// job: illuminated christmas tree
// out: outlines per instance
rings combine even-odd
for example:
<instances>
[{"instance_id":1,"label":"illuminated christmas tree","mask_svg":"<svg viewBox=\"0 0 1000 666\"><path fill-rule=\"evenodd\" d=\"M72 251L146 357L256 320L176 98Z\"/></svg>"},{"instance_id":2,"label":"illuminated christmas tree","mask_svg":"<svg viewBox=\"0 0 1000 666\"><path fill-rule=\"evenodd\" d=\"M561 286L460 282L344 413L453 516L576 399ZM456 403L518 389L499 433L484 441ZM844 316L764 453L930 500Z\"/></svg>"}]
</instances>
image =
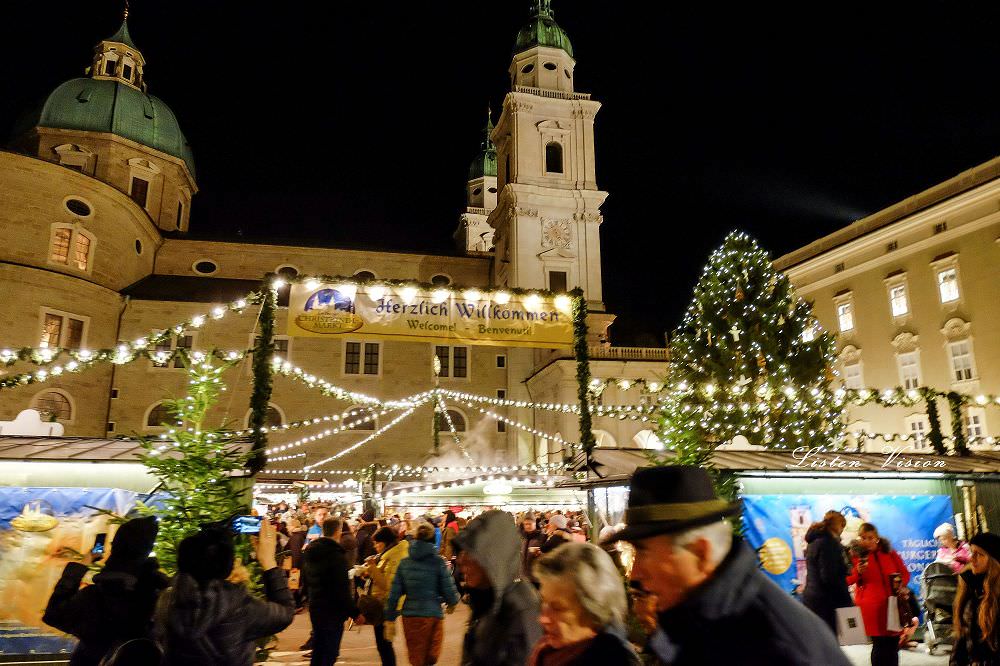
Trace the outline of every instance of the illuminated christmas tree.
<instances>
[{"instance_id":1,"label":"illuminated christmas tree","mask_svg":"<svg viewBox=\"0 0 1000 666\"><path fill-rule=\"evenodd\" d=\"M743 436L749 444L783 449L839 445L844 430L842 401L833 392L834 337L821 331L808 303L797 297L787 277L774 269L768 254L743 232L732 232L710 258L696 287L692 301L670 344L671 366L669 381L662 400L663 415L658 436L672 455L670 462L705 465L715 447Z\"/></svg>"}]
</instances>

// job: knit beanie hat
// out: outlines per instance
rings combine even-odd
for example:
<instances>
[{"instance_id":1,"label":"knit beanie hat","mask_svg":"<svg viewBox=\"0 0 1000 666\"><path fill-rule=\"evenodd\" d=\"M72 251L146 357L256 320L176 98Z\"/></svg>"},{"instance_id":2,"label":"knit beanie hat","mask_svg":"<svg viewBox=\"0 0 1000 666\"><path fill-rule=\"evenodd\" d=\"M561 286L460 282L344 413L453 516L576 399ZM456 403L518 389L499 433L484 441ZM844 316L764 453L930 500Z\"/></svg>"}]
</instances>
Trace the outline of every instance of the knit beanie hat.
<instances>
[{"instance_id":1,"label":"knit beanie hat","mask_svg":"<svg viewBox=\"0 0 1000 666\"><path fill-rule=\"evenodd\" d=\"M560 514L556 514L551 517L548 521L557 529L562 530L566 529L568 522L565 516Z\"/></svg>"},{"instance_id":2,"label":"knit beanie hat","mask_svg":"<svg viewBox=\"0 0 1000 666\"><path fill-rule=\"evenodd\" d=\"M995 560L1000 561L1000 535L992 533L985 532L975 535L969 542L970 546L976 546L984 551Z\"/></svg>"}]
</instances>

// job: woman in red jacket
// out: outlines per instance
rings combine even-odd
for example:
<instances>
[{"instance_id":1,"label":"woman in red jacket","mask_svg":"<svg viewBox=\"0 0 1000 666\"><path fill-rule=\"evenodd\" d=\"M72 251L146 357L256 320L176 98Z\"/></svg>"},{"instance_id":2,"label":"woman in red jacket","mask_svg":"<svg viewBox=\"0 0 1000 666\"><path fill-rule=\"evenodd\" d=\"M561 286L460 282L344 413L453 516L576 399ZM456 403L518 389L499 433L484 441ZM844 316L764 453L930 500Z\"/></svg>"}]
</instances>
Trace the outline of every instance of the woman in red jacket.
<instances>
[{"instance_id":1,"label":"woman in red jacket","mask_svg":"<svg viewBox=\"0 0 1000 666\"><path fill-rule=\"evenodd\" d=\"M846 580L848 585L856 584L855 603L860 608L867 635L872 639L873 646L871 656L871 666L899 666L899 631L887 631L888 600L892 592L890 576L899 574L901 586L907 586L910 577L906 566L897 552L892 549L888 540L880 537L876 527L869 523L863 523L859 530L859 538L865 554L853 557L853 567Z\"/></svg>"}]
</instances>

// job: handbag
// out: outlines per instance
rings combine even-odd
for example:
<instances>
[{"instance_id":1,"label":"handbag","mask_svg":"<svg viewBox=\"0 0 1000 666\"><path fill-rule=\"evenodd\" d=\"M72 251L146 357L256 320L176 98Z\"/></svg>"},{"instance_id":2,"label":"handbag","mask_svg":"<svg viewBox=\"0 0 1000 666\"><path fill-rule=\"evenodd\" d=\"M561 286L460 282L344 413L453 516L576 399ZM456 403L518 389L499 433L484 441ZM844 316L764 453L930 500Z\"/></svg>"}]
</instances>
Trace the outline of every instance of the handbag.
<instances>
[{"instance_id":1,"label":"handbag","mask_svg":"<svg viewBox=\"0 0 1000 666\"><path fill-rule=\"evenodd\" d=\"M896 572L888 576L890 585L890 590L894 593L888 598L887 613L887 630L900 632L905 628L909 627L914 616L908 596L909 592L902 584L902 576Z\"/></svg>"},{"instance_id":2,"label":"handbag","mask_svg":"<svg viewBox=\"0 0 1000 666\"><path fill-rule=\"evenodd\" d=\"M860 608L856 606L836 608L836 620L838 641L840 645L859 645L868 643L868 638L864 626Z\"/></svg>"}]
</instances>

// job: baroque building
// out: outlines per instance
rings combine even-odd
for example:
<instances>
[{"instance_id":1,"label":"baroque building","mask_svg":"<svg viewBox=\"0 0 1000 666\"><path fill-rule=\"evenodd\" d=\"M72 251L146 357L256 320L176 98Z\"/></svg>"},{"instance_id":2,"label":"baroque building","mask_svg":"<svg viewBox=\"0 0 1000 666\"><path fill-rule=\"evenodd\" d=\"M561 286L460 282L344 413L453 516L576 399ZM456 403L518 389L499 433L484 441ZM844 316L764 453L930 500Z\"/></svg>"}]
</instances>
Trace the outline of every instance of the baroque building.
<instances>
[{"instance_id":1,"label":"baroque building","mask_svg":"<svg viewBox=\"0 0 1000 666\"><path fill-rule=\"evenodd\" d=\"M0 347L103 349L185 321L257 289L264 274L327 274L484 287L504 286L564 291L580 286L588 298L594 376L657 381L665 372L666 350L610 347L606 331L614 318L603 306L600 254L601 205L607 195L595 182L594 121L601 104L574 89L575 58L569 38L556 22L548 0L538 0L516 38L510 67L511 85L495 128L488 115L480 150L469 168L466 208L455 231L456 254L429 254L190 239L191 203L198 190L193 154L170 107L147 92L146 57L131 38L127 24L97 45L87 76L62 83L17 128L9 150L0 151L0 227L6 241L0 248L0 283L7 294L0 322ZM433 358L441 362L440 386L461 392L515 400L568 404L578 401L571 351L414 342L355 337L334 340L277 336L278 352L287 361L337 385L384 399L402 398L434 387ZM187 378L178 364L142 360L123 365L105 365L2 392L0 421L32 406L65 426L66 435L99 438L159 434L164 417L163 399L184 394ZM565 451L531 430L577 441L576 416L501 406L496 413L531 427L526 431L487 417L475 408L452 400L448 412L469 448L486 464L561 460ZM339 460L338 466L422 463L430 452L434 429L429 407L372 443ZM254 345L256 310L175 333L163 348L246 350ZM270 423L278 424L356 409L279 376L274 385ZM247 424L250 387L249 360L227 372L228 389L214 414L236 428ZM332 455L369 435L392 414L298 449L306 455L284 465L297 466ZM603 445L654 446L649 425L601 417L594 424ZM639 403L639 389L617 388L606 391L606 402ZM277 332L287 329L287 307L279 307ZM296 439L291 432L270 435L275 445Z\"/></svg>"}]
</instances>

